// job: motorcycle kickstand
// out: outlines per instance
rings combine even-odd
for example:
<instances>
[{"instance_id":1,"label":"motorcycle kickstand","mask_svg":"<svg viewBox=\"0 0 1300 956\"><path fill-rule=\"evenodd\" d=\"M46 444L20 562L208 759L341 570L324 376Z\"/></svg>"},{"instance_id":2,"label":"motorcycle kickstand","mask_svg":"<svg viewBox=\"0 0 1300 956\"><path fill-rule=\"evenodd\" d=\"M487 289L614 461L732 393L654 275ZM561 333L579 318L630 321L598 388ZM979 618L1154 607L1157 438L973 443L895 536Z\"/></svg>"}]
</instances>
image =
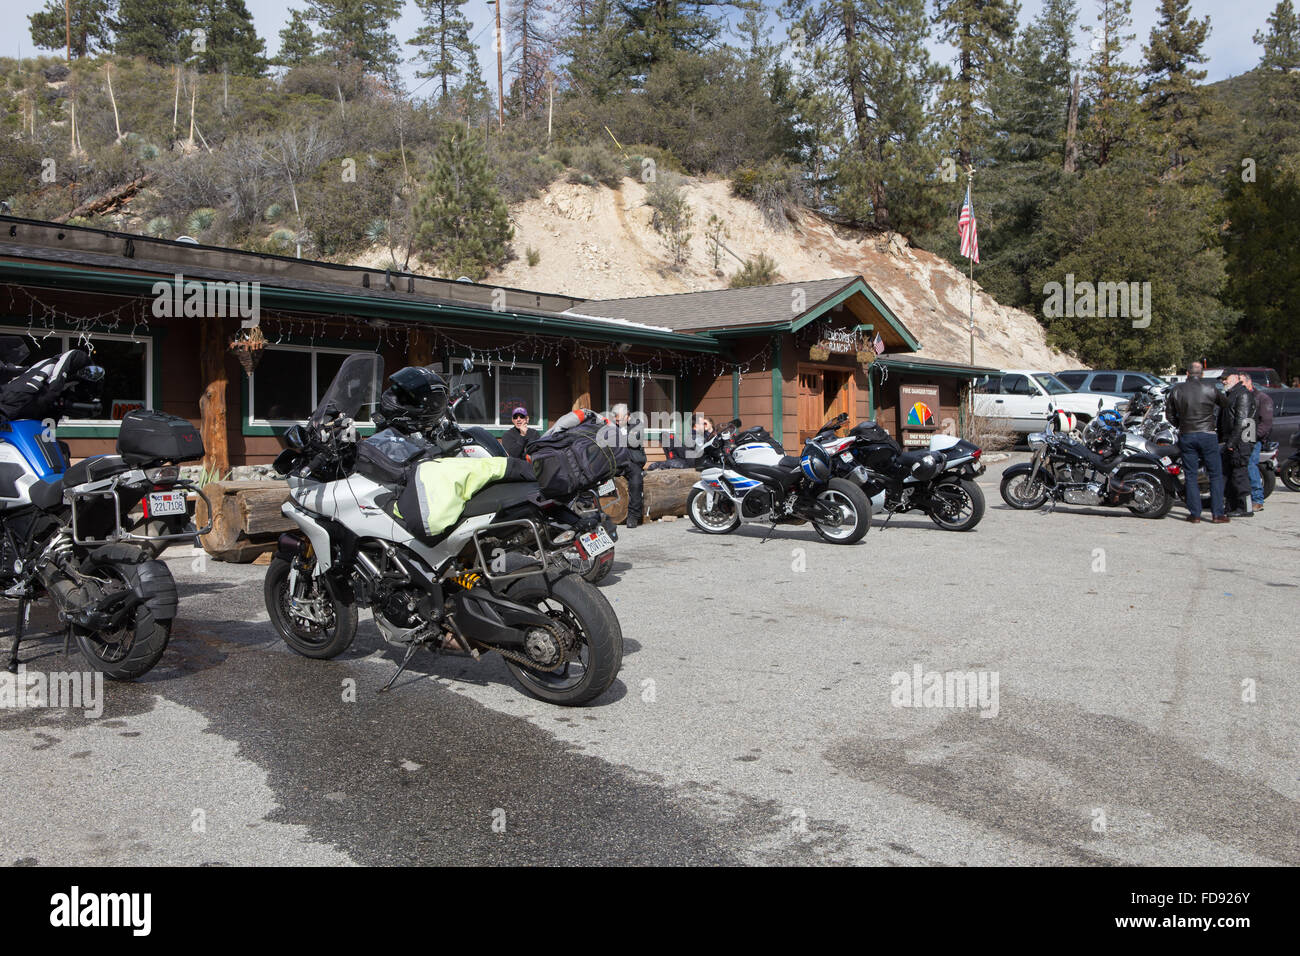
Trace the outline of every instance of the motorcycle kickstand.
<instances>
[{"instance_id":1,"label":"motorcycle kickstand","mask_svg":"<svg viewBox=\"0 0 1300 956\"><path fill-rule=\"evenodd\" d=\"M413 640L407 647L405 654L396 671L390 679L377 693L382 693L388 691L394 684L403 671L405 670L418 648L424 645L425 641L421 640Z\"/></svg>"},{"instance_id":2,"label":"motorcycle kickstand","mask_svg":"<svg viewBox=\"0 0 1300 956\"><path fill-rule=\"evenodd\" d=\"M10 656L5 669L10 673L17 673L18 663L19 646L22 639L29 607L29 599L25 596L19 599L15 631Z\"/></svg>"}]
</instances>

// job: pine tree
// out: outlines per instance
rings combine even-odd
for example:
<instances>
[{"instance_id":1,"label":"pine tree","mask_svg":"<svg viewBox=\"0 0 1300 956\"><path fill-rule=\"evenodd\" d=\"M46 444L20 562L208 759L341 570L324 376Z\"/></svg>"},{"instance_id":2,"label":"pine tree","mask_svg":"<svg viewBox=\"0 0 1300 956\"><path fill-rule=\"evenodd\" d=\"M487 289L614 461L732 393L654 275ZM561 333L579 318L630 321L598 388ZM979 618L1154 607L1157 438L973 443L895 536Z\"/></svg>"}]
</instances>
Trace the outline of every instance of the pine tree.
<instances>
[{"instance_id":1,"label":"pine tree","mask_svg":"<svg viewBox=\"0 0 1300 956\"><path fill-rule=\"evenodd\" d=\"M421 192L416 209L417 226L415 247L425 261L433 265L444 275L482 280L489 268L504 263L508 242L513 235L507 207L494 184L483 145L477 135L458 125L442 137L435 149L430 180Z\"/></svg>"},{"instance_id":2,"label":"pine tree","mask_svg":"<svg viewBox=\"0 0 1300 956\"><path fill-rule=\"evenodd\" d=\"M573 90L600 101L622 86L624 63L622 49L624 20L618 13L616 0L562 0L557 8L556 24L568 24L556 36L557 52L566 60L564 69Z\"/></svg>"},{"instance_id":3,"label":"pine tree","mask_svg":"<svg viewBox=\"0 0 1300 956\"><path fill-rule=\"evenodd\" d=\"M290 67L301 65L316 56L319 44L311 26L309 15L300 10L295 9L290 11L289 20L280 32L280 49L274 61L279 65Z\"/></svg>"},{"instance_id":4,"label":"pine tree","mask_svg":"<svg viewBox=\"0 0 1300 956\"><path fill-rule=\"evenodd\" d=\"M509 54L510 64L509 71L514 77L511 87L511 110L525 118L531 109L544 103L546 89L554 55L552 44L544 20L546 9L542 0L513 0L505 24L505 32L511 43Z\"/></svg>"},{"instance_id":5,"label":"pine tree","mask_svg":"<svg viewBox=\"0 0 1300 956\"><path fill-rule=\"evenodd\" d=\"M194 27L194 8L189 0L120 0L117 15L111 23L115 35L113 51L116 56L141 56L156 64L169 65L181 62L193 55Z\"/></svg>"},{"instance_id":6,"label":"pine tree","mask_svg":"<svg viewBox=\"0 0 1300 956\"><path fill-rule=\"evenodd\" d=\"M1195 20L1190 17L1190 0L1161 0L1158 21L1144 50L1144 105L1150 131L1156 137L1156 147L1163 167L1180 170L1201 147L1202 132L1210 111L1209 95L1201 84L1207 71L1194 69L1194 65L1206 62L1202 47L1209 33L1209 19Z\"/></svg>"},{"instance_id":7,"label":"pine tree","mask_svg":"<svg viewBox=\"0 0 1300 956\"><path fill-rule=\"evenodd\" d=\"M918 229L927 218L925 180L937 163L926 109L943 72L932 63L925 45L928 25L924 0L898 0L890 5L860 0L787 0L786 11L793 18L792 34L803 46L802 62L847 131L831 163L834 183L826 200L845 218L883 228Z\"/></svg>"},{"instance_id":8,"label":"pine tree","mask_svg":"<svg viewBox=\"0 0 1300 956\"><path fill-rule=\"evenodd\" d=\"M244 0L194 0L195 26L206 31L204 50L196 54L197 67L203 72L218 72L225 70L234 74L255 76L262 75L266 71L265 43L258 35Z\"/></svg>"},{"instance_id":9,"label":"pine tree","mask_svg":"<svg viewBox=\"0 0 1300 956\"><path fill-rule=\"evenodd\" d=\"M1268 33L1258 32L1254 35L1254 41L1265 49L1260 64L1264 69L1283 73L1300 69L1300 23L1291 0L1280 0L1267 20L1269 27Z\"/></svg>"},{"instance_id":10,"label":"pine tree","mask_svg":"<svg viewBox=\"0 0 1300 956\"><path fill-rule=\"evenodd\" d=\"M422 79L438 79L440 99L446 99L456 84L455 79L466 75L471 62L475 63L477 74L477 56L469 37L469 22L461 9L468 0L415 0L426 21L408 43L418 49L416 58L425 64L425 68L415 74Z\"/></svg>"},{"instance_id":11,"label":"pine tree","mask_svg":"<svg viewBox=\"0 0 1300 956\"><path fill-rule=\"evenodd\" d=\"M986 97L991 82L1009 57L1016 28L1019 8L1015 0L934 0L935 21L939 27L939 38L956 48L956 72L944 86L943 95L955 112L957 155L958 162L963 168L989 149L991 134Z\"/></svg>"},{"instance_id":12,"label":"pine tree","mask_svg":"<svg viewBox=\"0 0 1300 956\"><path fill-rule=\"evenodd\" d=\"M111 23L117 0L79 0L69 7L72 57L79 58L110 48L112 38ZM63 0L47 0L45 8L28 16L33 44L38 48L62 51L67 48L68 28Z\"/></svg>"},{"instance_id":13,"label":"pine tree","mask_svg":"<svg viewBox=\"0 0 1300 956\"><path fill-rule=\"evenodd\" d=\"M1085 75L1084 90L1089 103L1090 113L1085 148L1096 167L1105 166L1131 142L1136 133L1138 89L1136 80L1137 70L1123 59L1124 52L1136 36L1128 31L1131 27L1131 0L1098 0L1098 26L1094 27L1091 43L1092 54Z\"/></svg>"},{"instance_id":14,"label":"pine tree","mask_svg":"<svg viewBox=\"0 0 1300 956\"><path fill-rule=\"evenodd\" d=\"M357 61L366 72L383 78L394 86L398 83L397 69L400 63L399 44L392 31L392 24L401 14L403 0L309 0L307 17L319 27L322 51L333 57Z\"/></svg>"}]
</instances>

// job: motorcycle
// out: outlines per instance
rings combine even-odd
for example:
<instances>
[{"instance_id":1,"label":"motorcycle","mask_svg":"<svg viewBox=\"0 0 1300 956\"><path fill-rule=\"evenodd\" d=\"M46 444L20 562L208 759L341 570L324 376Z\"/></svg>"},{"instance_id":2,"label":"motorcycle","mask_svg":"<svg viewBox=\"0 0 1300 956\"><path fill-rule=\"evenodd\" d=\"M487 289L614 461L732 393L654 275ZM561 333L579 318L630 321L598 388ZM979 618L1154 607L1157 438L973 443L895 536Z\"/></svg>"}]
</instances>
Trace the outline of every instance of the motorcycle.
<instances>
[{"instance_id":1,"label":"motorcycle","mask_svg":"<svg viewBox=\"0 0 1300 956\"><path fill-rule=\"evenodd\" d=\"M1289 490L1300 492L1300 430L1292 435L1290 443L1295 449L1281 467L1279 473L1279 477Z\"/></svg>"},{"instance_id":2,"label":"motorcycle","mask_svg":"<svg viewBox=\"0 0 1300 956\"><path fill-rule=\"evenodd\" d=\"M847 437L839 437L836 432L849 420L845 412L823 426L815 437L832 457L837 469L847 477L857 477L859 465L866 468L867 475L862 485L873 502L883 494L882 508L890 517L913 510L925 512L938 527L954 531L969 531L979 524L985 510L984 494L974 480L986 470L980 459L983 451L971 442L953 436L941 435L932 436L928 450L904 451L893 438L873 421L864 421L851 428Z\"/></svg>"},{"instance_id":3,"label":"motorcycle","mask_svg":"<svg viewBox=\"0 0 1300 956\"><path fill-rule=\"evenodd\" d=\"M1004 471L1000 487L1001 497L1011 507L1018 510L1033 510L1048 502L1095 506L1123 506L1141 518L1162 518L1168 513L1175 499L1174 463L1164 464L1148 455L1135 454L1125 457L1115 448L1107 454L1099 454L1071 436L1058 434L1053 420L1049 419L1046 430L1027 436L1033 455L1030 461L1013 465Z\"/></svg>"},{"instance_id":4,"label":"motorcycle","mask_svg":"<svg viewBox=\"0 0 1300 956\"><path fill-rule=\"evenodd\" d=\"M403 660L383 690L391 688L418 648L465 653L476 659L489 650L501 654L513 679L524 692L551 703L580 706L600 696L614 681L622 661L622 630L610 604L596 588L570 572L560 553L571 546L556 533L572 530L563 506L541 498L535 481L523 480L521 463L514 460L428 459L426 446L391 431L379 441L358 442L355 419L363 405L378 400L383 361L376 355L351 355L345 361L306 425L290 427L275 468L288 479L290 497L281 510L299 528L281 535L264 581L264 599L274 628L292 649L308 658L331 659L349 648L355 636L359 608L369 608L384 640L406 648Z\"/></svg>"},{"instance_id":5,"label":"motorcycle","mask_svg":"<svg viewBox=\"0 0 1300 956\"><path fill-rule=\"evenodd\" d=\"M786 455L781 445L759 427L742 431L739 418L723 425L701 447L702 476L687 495L687 514L695 527L706 534L728 534L748 522L797 525L810 521L819 536L834 544L851 544L860 540L869 530L872 506L859 483L834 475L828 451L814 440L808 441L799 457Z\"/></svg>"},{"instance_id":6,"label":"motorcycle","mask_svg":"<svg viewBox=\"0 0 1300 956\"><path fill-rule=\"evenodd\" d=\"M380 428L388 427L414 440L426 442L431 457L457 456L475 458L508 456L500 441L487 430L479 426L462 426L456 419L456 411L480 386L476 383L464 383L452 390L443 418L431 435L425 436L417 425L398 416L389 418L376 414L376 423ZM588 489L564 504L576 515L585 520L569 534L572 546L562 553L571 568L591 584L600 584L612 571L615 557L614 546L618 536L614 524L604 514L600 506L599 495L602 489Z\"/></svg>"},{"instance_id":7,"label":"motorcycle","mask_svg":"<svg viewBox=\"0 0 1300 956\"><path fill-rule=\"evenodd\" d=\"M21 340L5 342L7 381L0 390L0 584L4 597L17 601L17 621L7 669L14 673L32 602L48 595L66 628L65 643L74 640L90 668L116 680L133 680L150 670L164 654L179 599L170 569L155 557L168 545L182 540L194 542L211 528L196 529L188 515L187 492L206 499L200 487L179 478L179 463L204 456L200 435L187 420L150 411L135 411L123 417L117 440L117 454L96 456L70 465L67 445L53 437L54 425L65 415L94 419L100 416L98 394L105 372L82 349L74 349L19 370L28 353Z\"/></svg>"}]
</instances>

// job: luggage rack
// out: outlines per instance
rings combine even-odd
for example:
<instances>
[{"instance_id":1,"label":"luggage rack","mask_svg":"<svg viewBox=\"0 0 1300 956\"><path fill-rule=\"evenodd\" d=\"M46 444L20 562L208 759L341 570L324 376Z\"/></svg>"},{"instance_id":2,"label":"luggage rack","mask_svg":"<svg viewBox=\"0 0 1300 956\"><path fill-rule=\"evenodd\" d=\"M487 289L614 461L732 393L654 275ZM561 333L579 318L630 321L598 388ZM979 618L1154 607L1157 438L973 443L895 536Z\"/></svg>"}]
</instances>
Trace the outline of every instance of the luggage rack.
<instances>
[{"instance_id":1,"label":"luggage rack","mask_svg":"<svg viewBox=\"0 0 1300 956\"><path fill-rule=\"evenodd\" d=\"M472 537L477 556L475 570L491 581L511 580L545 572L548 566L548 557L538 525L530 519L515 519L489 524L473 532ZM522 528L530 531L536 545L536 552L521 555L528 561L528 566L511 571L495 571L492 567L492 557L485 556L481 536L488 535L499 537L502 532L512 528Z\"/></svg>"},{"instance_id":2,"label":"luggage rack","mask_svg":"<svg viewBox=\"0 0 1300 956\"><path fill-rule=\"evenodd\" d=\"M117 489L117 483L114 479L112 486L106 489L95 491L67 491L67 497L72 507L71 529L74 543L81 546L89 546L125 542L149 542L191 540L197 545L199 536L209 533L212 529L212 510L210 501L200 486L185 480L177 480L173 487L179 490L192 491L199 496L207 507L208 520L205 526L192 531L158 535L142 535L123 528L121 499ZM115 525L113 532L106 538L81 538L78 528L78 504L83 499L112 499Z\"/></svg>"}]
</instances>

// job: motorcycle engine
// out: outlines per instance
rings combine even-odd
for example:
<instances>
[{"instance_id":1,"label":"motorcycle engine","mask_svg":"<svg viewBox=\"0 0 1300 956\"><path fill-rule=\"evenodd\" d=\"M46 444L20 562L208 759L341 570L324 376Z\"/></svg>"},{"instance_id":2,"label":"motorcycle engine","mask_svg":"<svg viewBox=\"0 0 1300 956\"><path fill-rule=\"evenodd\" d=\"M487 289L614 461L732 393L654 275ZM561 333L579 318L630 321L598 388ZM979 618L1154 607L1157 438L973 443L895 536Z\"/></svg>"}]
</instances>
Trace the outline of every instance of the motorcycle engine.
<instances>
[{"instance_id":1,"label":"motorcycle engine","mask_svg":"<svg viewBox=\"0 0 1300 956\"><path fill-rule=\"evenodd\" d=\"M759 486L749 491L742 500L740 505L741 515L745 518L758 518L773 511L775 506L775 500L771 490L763 486Z\"/></svg>"},{"instance_id":2,"label":"motorcycle engine","mask_svg":"<svg viewBox=\"0 0 1300 956\"><path fill-rule=\"evenodd\" d=\"M1064 501L1069 504L1086 505L1097 505L1102 502L1101 483L1094 481L1089 481L1066 488L1063 493Z\"/></svg>"},{"instance_id":3,"label":"motorcycle engine","mask_svg":"<svg viewBox=\"0 0 1300 956\"><path fill-rule=\"evenodd\" d=\"M423 621L417 608L422 596L414 588L397 588L376 600L373 610L375 621L384 639L390 643L404 644L409 643L412 633Z\"/></svg>"}]
</instances>

